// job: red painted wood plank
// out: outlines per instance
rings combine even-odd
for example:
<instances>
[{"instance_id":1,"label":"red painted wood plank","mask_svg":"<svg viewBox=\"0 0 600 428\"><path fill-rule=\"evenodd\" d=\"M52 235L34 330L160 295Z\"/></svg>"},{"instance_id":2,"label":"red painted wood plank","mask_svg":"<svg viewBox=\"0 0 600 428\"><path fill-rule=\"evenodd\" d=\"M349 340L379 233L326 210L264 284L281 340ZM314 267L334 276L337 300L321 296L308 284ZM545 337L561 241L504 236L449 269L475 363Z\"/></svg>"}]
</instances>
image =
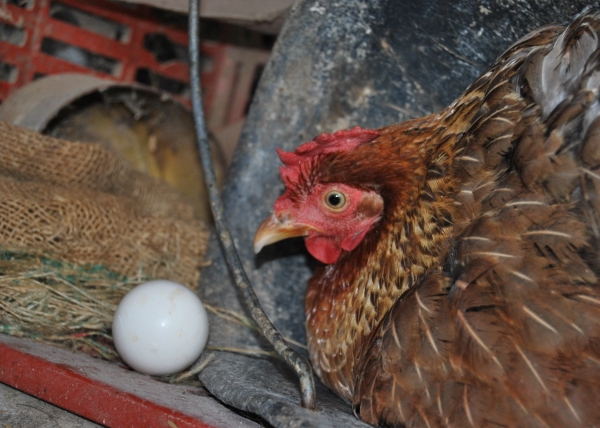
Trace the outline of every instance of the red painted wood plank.
<instances>
[{"instance_id":1,"label":"red painted wood plank","mask_svg":"<svg viewBox=\"0 0 600 428\"><path fill-rule=\"evenodd\" d=\"M100 424L117 427L172 427L174 423L179 428L210 428L211 426L178 411L165 407L105 384L100 383L81 375L66 365L55 364L0 343L0 381Z\"/></svg>"}]
</instances>

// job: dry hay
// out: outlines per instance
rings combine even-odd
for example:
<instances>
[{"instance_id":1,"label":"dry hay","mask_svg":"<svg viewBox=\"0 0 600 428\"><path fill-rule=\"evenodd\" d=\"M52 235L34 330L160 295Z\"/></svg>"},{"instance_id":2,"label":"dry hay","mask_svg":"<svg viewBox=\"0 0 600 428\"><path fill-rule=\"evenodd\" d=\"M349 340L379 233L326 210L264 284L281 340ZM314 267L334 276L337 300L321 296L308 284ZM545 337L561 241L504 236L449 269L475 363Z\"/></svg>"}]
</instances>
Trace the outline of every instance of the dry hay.
<instances>
[{"instance_id":1,"label":"dry hay","mask_svg":"<svg viewBox=\"0 0 600 428\"><path fill-rule=\"evenodd\" d=\"M130 279L110 271L101 265L89 266L80 266L23 253L4 251L0 253L0 331L14 336L45 340L61 344L111 361L118 357L112 343L109 330L114 312L121 298L133 287L144 281L144 278Z\"/></svg>"}]
</instances>

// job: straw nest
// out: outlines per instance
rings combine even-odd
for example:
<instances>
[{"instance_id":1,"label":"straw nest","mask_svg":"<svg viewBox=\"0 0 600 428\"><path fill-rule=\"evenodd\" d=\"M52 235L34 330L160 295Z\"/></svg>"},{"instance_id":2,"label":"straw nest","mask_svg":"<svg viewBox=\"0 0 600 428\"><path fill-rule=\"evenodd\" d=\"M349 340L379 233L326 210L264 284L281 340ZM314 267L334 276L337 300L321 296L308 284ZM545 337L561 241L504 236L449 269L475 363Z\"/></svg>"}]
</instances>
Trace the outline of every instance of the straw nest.
<instances>
[{"instance_id":1,"label":"straw nest","mask_svg":"<svg viewBox=\"0 0 600 428\"><path fill-rule=\"evenodd\" d=\"M149 279L144 277L128 278L111 271L101 265L81 266L21 252L7 251L0 251L0 331L11 335L53 342L108 360L117 360L118 356L113 346L110 331L113 315L120 300L131 288Z\"/></svg>"}]
</instances>

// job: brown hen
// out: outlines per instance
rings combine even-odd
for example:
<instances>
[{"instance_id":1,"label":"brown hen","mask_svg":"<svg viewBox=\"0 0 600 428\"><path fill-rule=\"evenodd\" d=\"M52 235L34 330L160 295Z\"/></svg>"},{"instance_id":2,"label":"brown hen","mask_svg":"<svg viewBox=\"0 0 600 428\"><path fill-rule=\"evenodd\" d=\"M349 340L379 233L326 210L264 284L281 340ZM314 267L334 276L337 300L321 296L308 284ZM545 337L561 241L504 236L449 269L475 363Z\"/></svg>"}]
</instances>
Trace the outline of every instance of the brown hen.
<instances>
[{"instance_id":1,"label":"brown hen","mask_svg":"<svg viewBox=\"0 0 600 428\"><path fill-rule=\"evenodd\" d=\"M320 136L291 153L280 152L286 192L276 201L273 215L263 223L256 236L255 249L287 237L304 236L309 252L324 263L310 280L306 296L307 333L310 356L317 375L334 391L353 404L356 414L369 423L391 426L528 426L600 426L600 416L600 218L600 15L585 13L568 27L546 26L513 44L454 104L437 114L376 130L354 129Z\"/></svg>"}]
</instances>

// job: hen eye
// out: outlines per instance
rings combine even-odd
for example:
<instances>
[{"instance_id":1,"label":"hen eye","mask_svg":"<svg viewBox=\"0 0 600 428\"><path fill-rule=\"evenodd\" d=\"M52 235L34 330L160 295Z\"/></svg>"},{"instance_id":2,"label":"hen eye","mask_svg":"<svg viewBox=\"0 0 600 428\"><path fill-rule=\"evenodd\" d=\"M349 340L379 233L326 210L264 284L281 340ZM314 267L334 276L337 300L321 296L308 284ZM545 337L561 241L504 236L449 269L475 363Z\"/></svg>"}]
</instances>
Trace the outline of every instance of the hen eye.
<instances>
[{"instance_id":1,"label":"hen eye","mask_svg":"<svg viewBox=\"0 0 600 428\"><path fill-rule=\"evenodd\" d=\"M337 190L333 190L325 195L325 201L328 207L334 210L339 210L343 208L346 204L346 199L345 195L341 192Z\"/></svg>"}]
</instances>

